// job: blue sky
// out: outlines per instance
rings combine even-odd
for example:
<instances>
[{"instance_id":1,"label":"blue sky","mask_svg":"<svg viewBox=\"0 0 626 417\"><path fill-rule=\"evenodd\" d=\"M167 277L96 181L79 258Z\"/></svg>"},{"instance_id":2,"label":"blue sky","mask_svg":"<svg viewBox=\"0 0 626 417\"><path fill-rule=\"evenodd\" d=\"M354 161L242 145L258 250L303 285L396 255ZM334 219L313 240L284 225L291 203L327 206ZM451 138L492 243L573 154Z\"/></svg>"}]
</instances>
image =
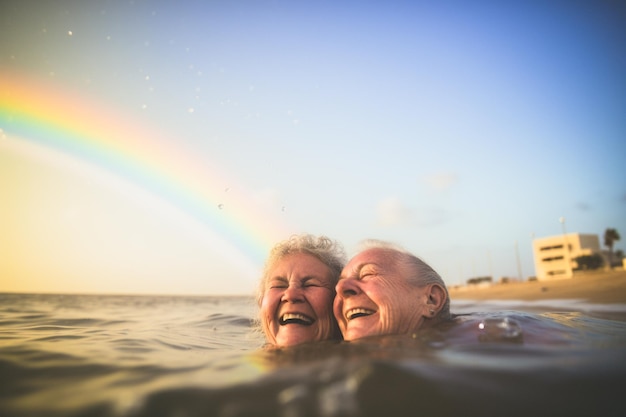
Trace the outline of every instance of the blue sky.
<instances>
[{"instance_id":1,"label":"blue sky","mask_svg":"<svg viewBox=\"0 0 626 417\"><path fill-rule=\"evenodd\" d=\"M626 249L626 178L623 159L626 151L626 8L615 1L472 2L329 2L239 1L23 2L0 5L0 72L14 71L71 91L121 112L143 125L163 131L181 148L225 174L225 188L236 184L276 208L290 231L324 234L342 241L349 253L364 238L389 239L404 246L433 265L451 286L480 275L517 276L516 241L524 278L534 274L530 239L563 233L559 217L566 217L566 231L601 235L608 226L625 235L615 248ZM117 283L84 288L112 292L250 292L256 277L211 284L213 264L196 265L188 256L201 256L207 248L176 231L177 225L154 222L168 231L141 243L146 249L132 271L147 267L160 284L122 286ZM184 264L192 270L183 286L170 280L181 264L173 258L158 267L150 253L177 253L167 242L188 248ZM42 284L15 266L23 281L34 280L28 288L69 291L77 284ZM125 206L127 201L104 187L94 185L104 205ZM32 167L29 175L65 175L27 160L13 166ZM134 230L129 216L116 237L130 233L140 240L144 229ZM109 274L120 275L110 261L122 268L115 251L106 261ZM17 213L30 202L8 194ZM81 276L104 260L95 260L76 272ZM100 241L103 252L115 245L112 237ZM4 147L4 160L20 158ZM86 204L77 190L72 204ZM33 225L34 219L25 213L19 221ZM7 169L5 175L28 175ZM12 246L14 237L8 235L4 243ZM44 192L32 181L33 193ZM69 184L65 177L63 188L83 187ZM15 282L4 289L21 289ZM225 274L238 274L225 265Z\"/></svg>"}]
</instances>

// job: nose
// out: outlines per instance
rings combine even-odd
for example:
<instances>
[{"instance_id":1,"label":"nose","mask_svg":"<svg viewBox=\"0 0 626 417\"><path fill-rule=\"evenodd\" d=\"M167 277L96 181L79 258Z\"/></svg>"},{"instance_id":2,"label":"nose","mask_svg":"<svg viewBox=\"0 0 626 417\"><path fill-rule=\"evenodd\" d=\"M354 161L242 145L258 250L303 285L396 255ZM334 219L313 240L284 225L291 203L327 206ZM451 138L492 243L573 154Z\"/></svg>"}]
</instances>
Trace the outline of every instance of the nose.
<instances>
[{"instance_id":1,"label":"nose","mask_svg":"<svg viewBox=\"0 0 626 417\"><path fill-rule=\"evenodd\" d=\"M295 303L304 301L304 298L301 285L290 284L285 290L281 298L281 301Z\"/></svg>"},{"instance_id":2,"label":"nose","mask_svg":"<svg viewBox=\"0 0 626 417\"><path fill-rule=\"evenodd\" d=\"M349 278L345 278L339 280L336 286L336 295L345 298L356 295L360 292L357 281L354 279Z\"/></svg>"}]
</instances>

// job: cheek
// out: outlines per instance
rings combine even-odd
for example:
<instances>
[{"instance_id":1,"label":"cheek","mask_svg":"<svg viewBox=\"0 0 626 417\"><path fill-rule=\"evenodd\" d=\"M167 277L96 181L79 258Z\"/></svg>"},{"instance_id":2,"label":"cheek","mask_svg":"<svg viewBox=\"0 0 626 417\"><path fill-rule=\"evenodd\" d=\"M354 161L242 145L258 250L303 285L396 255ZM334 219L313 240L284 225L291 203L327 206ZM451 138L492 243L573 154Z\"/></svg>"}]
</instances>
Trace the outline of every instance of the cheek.
<instances>
[{"instance_id":1,"label":"cheek","mask_svg":"<svg viewBox=\"0 0 626 417\"><path fill-rule=\"evenodd\" d=\"M333 312L335 316L338 320L342 318L343 300L339 297L335 297L333 304Z\"/></svg>"},{"instance_id":2,"label":"cheek","mask_svg":"<svg viewBox=\"0 0 626 417\"><path fill-rule=\"evenodd\" d=\"M270 291L265 293L261 301L259 315L261 327L266 337L270 343L276 343L276 336L278 332L279 326L275 318L276 310L280 297L278 297Z\"/></svg>"},{"instance_id":3,"label":"cheek","mask_svg":"<svg viewBox=\"0 0 626 417\"><path fill-rule=\"evenodd\" d=\"M397 290L387 283L376 282L371 285L367 286L362 289L365 295L381 309L392 307L394 305L398 298L403 296L402 290L398 288Z\"/></svg>"},{"instance_id":4,"label":"cheek","mask_svg":"<svg viewBox=\"0 0 626 417\"><path fill-rule=\"evenodd\" d=\"M424 301L421 292L415 288L404 288L401 297L397 298L396 302L389 307L395 316L405 318L414 316L416 312L422 308Z\"/></svg>"},{"instance_id":5,"label":"cheek","mask_svg":"<svg viewBox=\"0 0 626 417\"><path fill-rule=\"evenodd\" d=\"M402 309L407 308L411 309L413 305L411 301L413 295L411 289L405 286L393 285L380 285L369 294L371 300L375 302L379 309L381 320L385 321L388 325L392 325L399 317L403 317Z\"/></svg>"},{"instance_id":6,"label":"cheek","mask_svg":"<svg viewBox=\"0 0 626 417\"><path fill-rule=\"evenodd\" d=\"M327 291L323 291L315 295L314 301L315 302L311 303L314 310L319 319L323 319L332 316L334 296L335 295Z\"/></svg>"},{"instance_id":7,"label":"cheek","mask_svg":"<svg viewBox=\"0 0 626 417\"><path fill-rule=\"evenodd\" d=\"M261 302L260 309L261 317L263 321L271 319L273 317L277 302L276 303L277 297L270 293L266 292Z\"/></svg>"}]
</instances>

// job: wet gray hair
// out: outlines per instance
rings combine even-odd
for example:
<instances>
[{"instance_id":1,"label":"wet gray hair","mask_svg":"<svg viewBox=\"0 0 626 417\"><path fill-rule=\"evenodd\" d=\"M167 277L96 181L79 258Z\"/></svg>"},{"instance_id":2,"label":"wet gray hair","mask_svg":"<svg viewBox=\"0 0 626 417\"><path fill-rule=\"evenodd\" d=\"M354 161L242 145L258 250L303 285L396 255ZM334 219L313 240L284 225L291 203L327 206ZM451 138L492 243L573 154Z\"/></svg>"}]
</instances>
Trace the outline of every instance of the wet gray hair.
<instances>
[{"instance_id":1,"label":"wet gray hair","mask_svg":"<svg viewBox=\"0 0 626 417\"><path fill-rule=\"evenodd\" d=\"M342 270L346 263L346 256L342 245L336 241L324 236L316 236L309 234L300 234L298 235L293 235L288 239L277 243L271 250L265 264L257 292L256 297L257 303L260 307L264 294L266 284L269 278L269 274L276 264L288 255L296 253L305 253L314 256L327 266L331 273L331 281L333 292Z\"/></svg>"},{"instance_id":2,"label":"wet gray hair","mask_svg":"<svg viewBox=\"0 0 626 417\"><path fill-rule=\"evenodd\" d=\"M375 239L369 239L361 242L359 246L359 252L370 249L380 249L387 253L397 262L406 266L410 273L407 279L409 284L420 287L426 286L432 284L437 284L444 289L446 296L446 300L441 309L434 318L437 320L448 319L450 316L450 299L448 289L440 275L429 265L421 259L402 247L394 243Z\"/></svg>"}]
</instances>

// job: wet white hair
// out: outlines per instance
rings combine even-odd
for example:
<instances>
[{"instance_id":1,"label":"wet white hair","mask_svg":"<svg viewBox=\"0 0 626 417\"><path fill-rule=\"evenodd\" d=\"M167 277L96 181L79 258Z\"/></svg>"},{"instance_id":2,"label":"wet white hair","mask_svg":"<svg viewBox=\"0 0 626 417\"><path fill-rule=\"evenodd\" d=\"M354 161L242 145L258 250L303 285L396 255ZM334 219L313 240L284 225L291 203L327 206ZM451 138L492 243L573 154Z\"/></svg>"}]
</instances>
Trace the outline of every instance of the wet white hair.
<instances>
[{"instance_id":1,"label":"wet white hair","mask_svg":"<svg viewBox=\"0 0 626 417\"><path fill-rule=\"evenodd\" d=\"M440 275L428 264L401 246L391 242L374 239L367 239L359 243L359 252L371 249L378 249L382 250L391 256L395 261L404 264L411 271L406 280L412 285L421 287L433 284L437 284L442 287L445 292L446 300L441 309L434 318L439 319L447 319L450 315L450 299L448 289Z\"/></svg>"}]
</instances>

